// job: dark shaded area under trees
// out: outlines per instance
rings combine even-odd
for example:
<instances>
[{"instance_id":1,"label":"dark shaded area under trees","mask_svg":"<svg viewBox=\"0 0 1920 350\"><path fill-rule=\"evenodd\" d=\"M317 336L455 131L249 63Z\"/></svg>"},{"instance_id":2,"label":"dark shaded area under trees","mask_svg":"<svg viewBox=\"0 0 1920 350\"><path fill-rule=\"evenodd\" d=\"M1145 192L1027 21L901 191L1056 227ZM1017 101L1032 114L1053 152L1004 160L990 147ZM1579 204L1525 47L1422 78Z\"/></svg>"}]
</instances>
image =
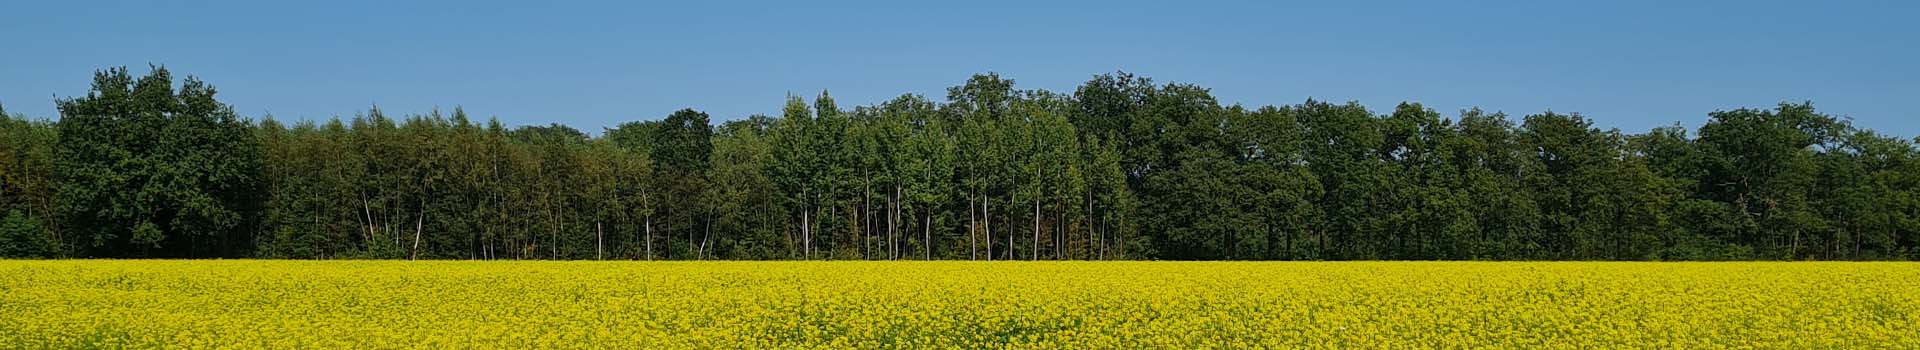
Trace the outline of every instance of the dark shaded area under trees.
<instances>
[{"instance_id":1,"label":"dark shaded area under trees","mask_svg":"<svg viewBox=\"0 0 1920 350\"><path fill-rule=\"evenodd\" d=\"M1516 118L1472 108L1450 117L1410 102L1382 114L1353 103L1306 102L1281 106L1223 106L1199 85L1162 84L1123 72L1096 76L1070 94L1019 88L995 74L975 75L937 101L911 94L871 106L842 108L825 91L810 101L791 96L778 116L756 115L715 124L702 112L686 108L660 120L625 123L594 137L561 124L509 128L496 120L474 121L461 109L395 118L374 107L349 119L284 124L269 117L251 122L216 100L214 87L189 77L179 85L159 66L145 77L117 68L97 72L88 95L56 101L62 117L55 123L10 114L0 121L0 257L115 258L725 259L865 259L1600 260L1911 260L1920 257L1920 153L1913 140L1874 133L1815 111L1809 103L1713 112L1698 130L1669 125L1639 135L1600 129L1582 115L1549 112Z\"/></svg>"}]
</instances>

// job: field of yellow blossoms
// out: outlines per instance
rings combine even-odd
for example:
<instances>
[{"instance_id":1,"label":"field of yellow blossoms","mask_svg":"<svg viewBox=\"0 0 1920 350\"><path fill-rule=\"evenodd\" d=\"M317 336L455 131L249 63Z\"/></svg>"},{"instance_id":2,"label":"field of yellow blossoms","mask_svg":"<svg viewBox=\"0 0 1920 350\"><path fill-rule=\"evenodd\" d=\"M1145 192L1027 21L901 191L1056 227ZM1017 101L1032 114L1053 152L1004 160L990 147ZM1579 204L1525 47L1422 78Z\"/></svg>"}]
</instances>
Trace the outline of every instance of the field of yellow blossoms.
<instances>
[{"instance_id":1,"label":"field of yellow blossoms","mask_svg":"<svg viewBox=\"0 0 1920 350\"><path fill-rule=\"evenodd\" d=\"M1210 349L1615 349L1920 349L1920 263L1469 263L1351 262L1339 263L1005 262L534 262L278 261L0 261L0 345L9 348L416 348L734 348L757 349L813 348Z\"/></svg>"}]
</instances>

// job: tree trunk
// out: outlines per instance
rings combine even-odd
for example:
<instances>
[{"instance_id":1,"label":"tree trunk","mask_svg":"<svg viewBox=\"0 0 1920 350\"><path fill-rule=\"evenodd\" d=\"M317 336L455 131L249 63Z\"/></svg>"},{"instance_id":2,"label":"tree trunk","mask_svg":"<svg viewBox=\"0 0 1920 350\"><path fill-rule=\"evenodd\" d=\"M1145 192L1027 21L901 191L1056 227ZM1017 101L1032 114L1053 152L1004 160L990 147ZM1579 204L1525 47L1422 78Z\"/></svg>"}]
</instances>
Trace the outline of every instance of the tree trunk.
<instances>
[{"instance_id":1,"label":"tree trunk","mask_svg":"<svg viewBox=\"0 0 1920 350\"><path fill-rule=\"evenodd\" d=\"M926 260L932 260L931 255L933 244L931 240L931 227L932 209L926 210L925 223L923 226L923 247L925 251Z\"/></svg>"},{"instance_id":2,"label":"tree trunk","mask_svg":"<svg viewBox=\"0 0 1920 350\"><path fill-rule=\"evenodd\" d=\"M653 236L651 215L650 213L644 216L643 221L643 227L645 236L644 240L646 249L646 260L652 260L654 256L652 241Z\"/></svg>"},{"instance_id":3,"label":"tree trunk","mask_svg":"<svg viewBox=\"0 0 1920 350\"><path fill-rule=\"evenodd\" d=\"M887 215L887 258L893 258L893 260L899 260L900 256L900 245L899 234L895 229L900 223L900 185L893 185L893 200L887 200L887 204L891 205L893 215Z\"/></svg>"},{"instance_id":4,"label":"tree trunk","mask_svg":"<svg viewBox=\"0 0 1920 350\"><path fill-rule=\"evenodd\" d=\"M860 260L874 260L874 256L868 255L868 240L874 231L874 201L871 196L874 192L874 181L870 179L861 179L860 184L860 209L853 213L855 222L860 220Z\"/></svg>"},{"instance_id":5,"label":"tree trunk","mask_svg":"<svg viewBox=\"0 0 1920 350\"><path fill-rule=\"evenodd\" d=\"M558 233L560 225L559 217L552 207L548 207L548 211L551 226L549 230L550 234L550 259L559 259L557 250L558 246Z\"/></svg>"},{"instance_id":6,"label":"tree trunk","mask_svg":"<svg viewBox=\"0 0 1920 350\"><path fill-rule=\"evenodd\" d=\"M799 257L803 260L809 259L809 252L807 251L808 239L808 218L806 206L802 203L799 215L799 224L798 233L800 237L795 247L800 248Z\"/></svg>"},{"instance_id":7,"label":"tree trunk","mask_svg":"<svg viewBox=\"0 0 1920 350\"><path fill-rule=\"evenodd\" d=\"M785 228L781 228L782 238L786 245L784 247L784 252L788 258L792 257L794 252L792 248L796 245L794 238L794 229ZM779 218L778 220L783 221L788 218ZM783 224L793 224L793 222L784 222ZM769 204L768 208L772 208L773 206ZM779 214L784 216L784 213Z\"/></svg>"},{"instance_id":8,"label":"tree trunk","mask_svg":"<svg viewBox=\"0 0 1920 350\"><path fill-rule=\"evenodd\" d=\"M705 232L701 242L700 247L696 255L703 260L710 254L709 245L711 241L713 220L711 212L707 216L705 226Z\"/></svg>"},{"instance_id":9,"label":"tree trunk","mask_svg":"<svg viewBox=\"0 0 1920 350\"><path fill-rule=\"evenodd\" d=\"M1108 231L1114 231L1114 257L1117 260L1125 260L1127 257L1127 238L1125 226L1127 223L1127 216L1124 211L1119 214L1119 225L1121 225L1121 229L1108 229Z\"/></svg>"},{"instance_id":10,"label":"tree trunk","mask_svg":"<svg viewBox=\"0 0 1920 350\"><path fill-rule=\"evenodd\" d=\"M1056 228L1053 233L1054 241L1053 259L1057 260L1062 260L1069 255L1067 251L1071 244L1067 242L1068 238L1067 215L1064 209L1057 202L1055 206L1056 214L1055 224Z\"/></svg>"},{"instance_id":11,"label":"tree trunk","mask_svg":"<svg viewBox=\"0 0 1920 350\"><path fill-rule=\"evenodd\" d=\"M662 260L671 260L671 231L673 214L673 206L669 205L663 208L663 219L661 223L662 228L663 238L669 241L663 242L662 249ZM665 203L673 203L670 193Z\"/></svg>"},{"instance_id":12,"label":"tree trunk","mask_svg":"<svg viewBox=\"0 0 1920 350\"><path fill-rule=\"evenodd\" d=\"M370 205L364 192L361 192L361 201L363 205L363 213L365 217L366 231L366 235L363 240L363 242L372 242L376 234L375 229L375 224L371 215Z\"/></svg>"},{"instance_id":13,"label":"tree trunk","mask_svg":"<svg viewBox=\"0 0 1920 350\"><path fill-rule=\"evenodd\" d=\"M697 222L691 222L697 218L690 216L690 220L687 235L687 239L686 243L688 244L689 251L695 253L687 259L692 260L698 260L702 252L700 251L701 247L697 245L694 238L696 233L695 228L690 226L697 224Z\"/></svg>"},{"instance_id":14,"label":"tree trunk","mask_svg":"<svg viewBox=\"0 0 1920 350\"><path fill-rule=\"evenodd\" d=\"M1017 256L1015 250L1015 229L1010 228L1004 235L1007 239L1006 252L1008 253L1006 260L1016 260ZM1018 218L1015 217L1017 211L1017 203L1014 198L1013 193L1009 192L1007 195L1007 209L1009 212L1006 218L1008 227L1016 223L1013 221Z\"/></svg>"},{"instance_id":15,"label":"tree trunk","mask_svg":"<svg viewBox=\"0 0 1920 350\"><path fill-rule=\"evenodd\" d=\"M419 202L420 204L419 213L416 217L416 229L410 254L409 259L417 259L419 247L421 242L424 216L424 203L425 201L423 197Z\"/></svg>"},{"instance_id":16,"label":"tree trunk","mask_svg":"<svg viewBox=\"0 0 1920 350\"><path fill-rule=\"evenodd\" d=\"M801 243L803 260L811 260L811 242L812 244L810 215L811 211L807 205L803 204L801 213L802 221L801 226L802 238Z\"/></svg>"},{"instance_id":17,"label":"tree trunk","mask_svg":"<svg viewBox=\"0 0 1920 350\"><path fill-rule=\"evenodd\" d=\"M1097 255L1097 260L1108 260L1112 249L1113 242L1115 241L1111 235L1111 219L1102 217L1096 217L1095 220L1097 220L1094 226L1100 239L1100 243Z\"/></svg>"},{"instance_id":18,"label":"tree trunk","mask_svg":"<svg viewBox=\"0 0 1920 350\"><path fill-rule=\"evenodd\" d=\"M1085 216L1087 225L1085 226L1088 236L1093 236L1093 242L1090 242L1089 253L1095 253L1093 255L1103 257L1105 246L1105 241L1104 232L1098 229L1098 225L1093 214L1093 193L1089 185L1086 200L1086 209Z\"/></svg>"},{"instance_id":19,"label":"tree trunk","mask_svg":"<svg viewBox=\"0 0 1920 350\"><path fill-rule=\"evenodd\" d=\"M967 233L970 252L970 260L979 260L979 251L977 241L977 237L979 233L978 228L974 197L970 191L966 199L968 205L967 210L969 215L968 220L968 229Z\"/></svg>"},{"instance_id":20,"label":"tree trunk","mask_svg":"<svg viewBox=\"0 0 1920 350\"><path fill-rule=\"evenodd\" d=\"M1038 255L1039 239L1041 235L1041 230L1040 223L1041 219L1039 201L1037 197L1033 201L1033 226L1032 249L1030 252L1030 260L1037 261Z\"/></svg>"},{"instance_id":21,"label":"tree trunk","mask_svg":"<svg viewBox=\"0 0 1920 350\"><path fill-rule=\"evenodd\" d=\"M1296 230L1287 230L1285 235L1286 239L1284 260L1298 260L1298 257L1296 253L1294 240L1296 240L1295 235Z\"/></svg>"},{"instance_id":22,"label":"tree trunk","mask_svg":"<svg viewBox=\"0 0 1920 350\"><path fill-rule=\"evenodd\" d=\"M1788 260L1796 259L1800 243L1800 230L1794 229L1790 239L1792 239L1787 257Z\"/></svg>"},{"instance_id":23,"label":"tree trunk","mask_svg":"<svg viewBox=\"0 0 1920 350\"><path fill-rule=\"evenodd\" d=\"M843 232L842 237L830 237L829 252L827 254L829 259L833 258L833 254L837 253L840 241L852 239L858 232ZM857 230L857 223L854 218L850 218L845 216L840 216L837 211L840 206L829 206L829 217L842 220L846 226ZM852 203L847 203L848 206L852 206Z\"/></svg>"},{"instance_id":24,"label":"tree trunk","mask_svg":"<svg viewBox=\"0 0 1920 350\"><path fill-rule=\"evenodd\" d=\"M1326 232L1316 232L1309 230L1315 235L1316 245L1315 249L1317 252L1315 259L1325 259L1327 254L1326 251Z\"/></svg>"}]
</instances>

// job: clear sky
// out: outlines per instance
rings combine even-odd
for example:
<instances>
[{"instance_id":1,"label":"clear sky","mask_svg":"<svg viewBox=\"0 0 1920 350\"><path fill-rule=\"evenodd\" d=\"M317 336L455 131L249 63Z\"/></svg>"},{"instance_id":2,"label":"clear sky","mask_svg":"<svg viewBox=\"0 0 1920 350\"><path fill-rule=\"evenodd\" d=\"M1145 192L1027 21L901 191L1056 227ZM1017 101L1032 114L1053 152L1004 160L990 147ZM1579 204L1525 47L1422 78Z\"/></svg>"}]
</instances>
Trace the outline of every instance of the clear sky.
<instances>
[{"instance_id":1,"label":"clear sky","mask_svg":"<svg viewBox=\"0 0 1920 350\"><path fill-rule=\"evenodd\" d=\"M85 94L93 69L163 63L178 75L193 74L221 88L221 98L251 118L270 113L283 120L350 116L376 103L392 115L461 107L478 116L495 116L512 125L561 122L591 132L625 121L662 118L673 110L692 106L723 120L777 112L785 96L830 90L843 107L880 102L903 93L920 93L937 100L972 73L993 71L1016 80L1017 86L1066 92L1096 74L1118 70L1211 88L1222 102L1252 105L1357 100L1382 112L1401 101L1419 101L1450 115L1471 105L1521 115L1548 110L1584 113L1602 126L1637 131L1678 122L1696 128L1711 110L1812 100L1821 111L1855 119L1856 124L1908 138L1920 133L1920 92L1920 1L1642 1L1386 2L1344 1L1209 3L1182 1L1005 2L983 1L769 2L679 1L546 4L542 1L19 1L0 3L0 101L9 111L54 118L53 97Z\"/></svg>"}]
</instances>

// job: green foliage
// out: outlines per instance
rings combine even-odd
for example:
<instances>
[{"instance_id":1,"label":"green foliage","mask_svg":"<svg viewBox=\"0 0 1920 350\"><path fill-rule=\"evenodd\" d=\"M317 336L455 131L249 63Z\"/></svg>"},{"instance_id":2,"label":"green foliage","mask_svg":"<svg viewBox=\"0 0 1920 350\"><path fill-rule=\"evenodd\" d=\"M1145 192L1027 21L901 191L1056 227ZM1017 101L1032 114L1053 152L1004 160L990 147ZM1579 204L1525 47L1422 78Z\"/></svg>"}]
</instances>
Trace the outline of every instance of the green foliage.
<instances>
[{"instance_id":1,"label":"green foliage","mask_svg":"<svg viewBox=\"0 0 1920 350\"><path fill-rule=\"evenodd\" d=\"M7 115L0 129L0 256L498 259L747 259L1732 260L1767 259L1900 260L1920 258L1920 141L1879 134L1817 112L1807 103L1714 112L1696 132L1672 125L1636 135L1598 127L1585 115L1544 112L1513 120L1503 113L1467 109L1452 117L1411 102L1380 115L1355 102L1249 107L1220 104L1207 89L1191 84L1161 84L1123 72L1096 76L1069 95L1017 88L1013 81L991 73L972 76L938 102L912 93L872 105L843 107L825 91L810 101L790 95L778 117L756 115L717 123L698 110L682 109L657 120L623 123L596 136L559 124L510 128L497 120L475 123L462 108L394 118L375 107L351 118L284 124L267 115L251 125L213 98L214 89L190 77L177 90L164 67L138 79L119 68L99 72L87 96L62 100L57 124Z\"/></svg>"},{"instance_id":2,"label":"green foliage","mask_svg":"<svg viewBox=\"0 0 1920 350\"><path fill-rule=\"evenodd\" d=\"M772 144L766 140L776 120L763 116L753 116L746 119L724 123L713 138L711 181L702 201L713 214L711 226L716 237L711 237L712 255L749 259L775 259L784 257L784 240L782 236L783 209L775 197L775 184L767 171L772 159Z\"/></svg>"},{"instance_id":3,"label":"green foliage","mask_svg":"<svg viewBox=\"0 0 1920 350\"><path fill-rule=\"evenodd\" d=\"M52 214L55 210L54 194L56 190L53 180L54 146L58 138L55 127L49 122L28 119L24 116L8 115L0 109L0 211L18 211L35 226L34 230L45 230L44 235L58 243L58 232Z\"/></svg>"},{"instance_id":4,"label":"green foliage","mask_svg":"<svg viewBox=\"0 0 1920 350\"><path fill-rule=\"evenodd\" d=\"M59 212L75 235L83 255L132 257L141 256L185 257L244 256L253 246L252 234L263 196L259 140L229 106L214 100L215 88L189 76L176 92L170 72L157 66L136 81L123 67L96 72L92 89L86 96L58 101L61 117L56 166Z\"/></svg>"},{"instance_id":5,"label":"green foliage","mask_svg":"<svg viewBox=\"0 0 1920 350\"><path fill-rule=\"evenodd\" d=\"M50 258L58 256L60 248L49 232L43 229L37 220L26 216L18 210L8 212L4 219L0 219L0 258Z\"/></svg>"}]
</instances>

